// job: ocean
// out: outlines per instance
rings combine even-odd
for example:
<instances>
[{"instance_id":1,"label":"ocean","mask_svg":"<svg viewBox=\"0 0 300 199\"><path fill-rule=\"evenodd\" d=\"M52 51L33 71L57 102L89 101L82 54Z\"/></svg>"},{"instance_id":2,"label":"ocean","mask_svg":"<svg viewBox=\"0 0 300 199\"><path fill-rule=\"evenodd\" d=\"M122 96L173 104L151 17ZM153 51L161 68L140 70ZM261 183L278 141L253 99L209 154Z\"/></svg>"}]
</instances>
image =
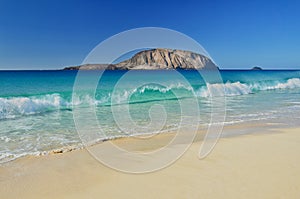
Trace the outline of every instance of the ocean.
<instances>
[{"instance_id":1,"label":"ocean","mask_svg":"<svg viewBox=\"0 0 300 199\"><path fill-rule=\"evenodd\" d=\"M286 126L299 126L300 112L300 71L249 71L227 70L219 71L224 82L223 86L218 83L211 83L207 85L197 71L178 71L187 80L188 84L183 83L173 71L133 71L130 78L122 80L121 84L117 84L128 71L105 71L100 80L96 89L89 88L88 83L96 74L92 71L84 71L86 82L74 96L73 88L77 71L0 71L0 163L7 162L26 155L36 155L45 154L51 151L65 147L83 147L74 122L74 113L86 113L81 119L84 125L89 126L96 118L102 133L90 136L89 141L97 141L138 134L156 133L149 128L141 129L128 126L129 131L125 132L116 121L112 109L116 107L130 106L130 115L136 126L146 127L153 119L149 114L149 110L154 106L164 107L164 112L167 118L159 130L165 132L177 130L182 112L181 102L188 106L191 101L197 99L200 115L197 121L200 126L204 128L211 123L211 108L212 100L226 100L226 107L220 107L226 110L225 126L230 125L250 123L255 124L259 123ZM225 88L225 93L219 92L220 88ZM95 112L87 112L91 106Z\"/></svg>"}]
</instances>

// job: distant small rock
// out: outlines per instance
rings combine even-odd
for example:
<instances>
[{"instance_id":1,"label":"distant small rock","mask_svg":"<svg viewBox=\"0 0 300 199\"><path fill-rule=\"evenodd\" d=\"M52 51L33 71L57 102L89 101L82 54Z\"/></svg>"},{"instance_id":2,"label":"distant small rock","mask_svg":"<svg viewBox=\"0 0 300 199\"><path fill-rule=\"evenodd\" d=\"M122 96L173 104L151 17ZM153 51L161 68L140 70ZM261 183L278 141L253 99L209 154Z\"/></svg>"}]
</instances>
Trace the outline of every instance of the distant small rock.
<instances>
[{"instance_id":1,"label":"distant small rock","mask_svg":"<svg viewBox=\"0 0 300 199\"><path fill-rule=\"evenodd\" d=\"M264 70L260 67L256 66L251 69L252 70Z\"/></svg>"}]
</instances>

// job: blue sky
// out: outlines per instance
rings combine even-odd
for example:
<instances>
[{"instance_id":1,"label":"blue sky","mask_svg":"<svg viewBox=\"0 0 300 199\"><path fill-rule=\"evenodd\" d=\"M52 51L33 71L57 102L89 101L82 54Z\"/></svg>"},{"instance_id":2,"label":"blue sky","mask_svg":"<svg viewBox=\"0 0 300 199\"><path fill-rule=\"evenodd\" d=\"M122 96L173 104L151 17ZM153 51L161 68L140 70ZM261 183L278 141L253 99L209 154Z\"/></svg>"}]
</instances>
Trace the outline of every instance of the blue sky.
<instances>
[{"instance_id":1,"label":"blue sky","mask_svg":"<svg viewBox=\"0 0 300 199\"><path fill-rule=\"evenodd\" d=\"M8 0L0 0L0 69L55 69L67 66L80 64L86 56L97 44L111 36L125 30L141 27L163 27L173 29L184 33L198 41L210 54L219 66L224 69L235 68L247 69L257 65L270 69L300 68L300 1L265 1L261 0L241 1L200 0L170 1L153 0L149 1L113 1L57 0L28 0L24 1Z\"/></svg>"}]
</instances>

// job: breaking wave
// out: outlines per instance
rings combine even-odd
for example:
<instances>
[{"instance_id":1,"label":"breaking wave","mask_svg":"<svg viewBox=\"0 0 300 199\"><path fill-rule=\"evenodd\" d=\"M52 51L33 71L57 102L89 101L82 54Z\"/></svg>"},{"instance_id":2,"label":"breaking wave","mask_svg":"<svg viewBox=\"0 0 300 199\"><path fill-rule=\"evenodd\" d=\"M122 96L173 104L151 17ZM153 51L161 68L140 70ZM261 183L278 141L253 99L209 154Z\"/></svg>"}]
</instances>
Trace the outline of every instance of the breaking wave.
<instances>
[{"instance_id":1,"label":"breaking wave","mask_svg":"<svg viewBox=\"0 0 300 199\"><path fill-rule=\"evenodd\" d=\"M191 97L195 95L198 97L223 96L233 96L250 94L268 90L287 89L291 89L300 88L300 78L293 78L285 81L270 81L245 83L237 82L227 82L223 84L209 84L201 86L197 88L180 84L174 84L167 87L163 87L158 85L146 85L136 89L119 91L117 95L118 101L117 99L116 104L127 103L128 98L134 98L128 102L130 103L143 103L151 101L168 100L173 100L179 97L178 96L174 96L173 92L176 88L178 92L184 93L180 97ZM6 119L35 114L44 113L46 112L73 108L71 106L90 105L111 105L111 98L112 92L109 92L104 95L103 94L95 100L91 95L84 95L80 97L75 97L72 102L70 95L68 100L64 98L59 94L48 94L40 96L22 97L0 98L0 119Z\"/></svg>"},{"instance_id":2,"label":"breaking wave","mask_svg":"<svg viewBox=\"0 0 300 199\"><path fill-rule=\"evenodd\" d=\"M70 104L64 100L59 94L48 94L43 96L23 97L1 98L0 99L0 119L14 118L21 115L28 115L46 112L49 111L60 109L63 107L66 107Z\"/></svg>"},{"instance_id":3,"label":"breaking wave","mask_svg":"<svg viewBox=\"0 0 300 199\"><path fill-rule=\"evenodd\" d=\"M271 90L284 89L291 89L300 88L300 79L298 78L291 78L293 79L289 79L284 82L275 81L269 82L261 82L247 83L235 82L231 83L229 82L222 84L209 84L205 87L203 87L196 91L196 95L199 97L220 96L233 96L251 94L261 91Z\"/></svg>"}]
</instances>

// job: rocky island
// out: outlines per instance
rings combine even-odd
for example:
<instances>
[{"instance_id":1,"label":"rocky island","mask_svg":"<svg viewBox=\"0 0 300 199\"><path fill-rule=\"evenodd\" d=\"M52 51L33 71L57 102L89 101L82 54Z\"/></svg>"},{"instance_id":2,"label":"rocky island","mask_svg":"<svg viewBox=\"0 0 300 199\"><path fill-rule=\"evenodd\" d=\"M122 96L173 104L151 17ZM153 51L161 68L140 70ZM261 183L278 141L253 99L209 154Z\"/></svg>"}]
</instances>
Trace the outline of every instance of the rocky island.
<instances>
[{"instance_id":1,"label":"rocky island","mask_svg":"<svg viewBox=\"0 0 300 199\"><path fill-rule=\"evenodd\" d=\"M257 66L256 66L251 69L252 70L263 70L261 67Z\"/></svg>"},{"instance_id":2,"label":"rocky island","mask_svg":"<svg viewBox=\"0 0 300 199\"><path fill-rule=\"evenodd\" d=\"M184 69L188 70L199 69L205 69L209 70L218 69L218 67L208 57L190 51L167 49L151 49L149 50L145 50L137 53L131 58L127 60L120 62L116 64L88 64L77 66L73 66L64 68L63 70L102 70L106 69L111 70L153 70L176 69Z\"/></svg>"}]
</instances>

